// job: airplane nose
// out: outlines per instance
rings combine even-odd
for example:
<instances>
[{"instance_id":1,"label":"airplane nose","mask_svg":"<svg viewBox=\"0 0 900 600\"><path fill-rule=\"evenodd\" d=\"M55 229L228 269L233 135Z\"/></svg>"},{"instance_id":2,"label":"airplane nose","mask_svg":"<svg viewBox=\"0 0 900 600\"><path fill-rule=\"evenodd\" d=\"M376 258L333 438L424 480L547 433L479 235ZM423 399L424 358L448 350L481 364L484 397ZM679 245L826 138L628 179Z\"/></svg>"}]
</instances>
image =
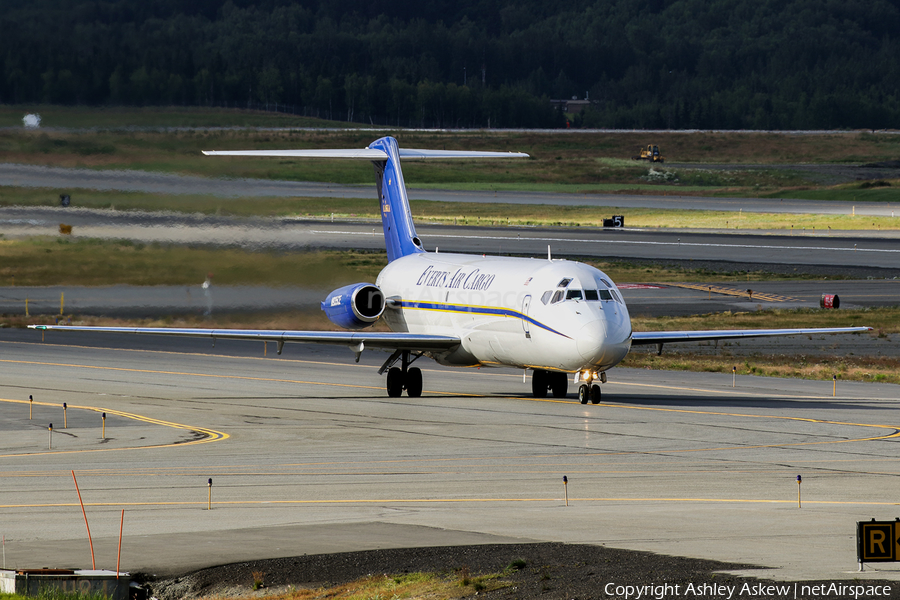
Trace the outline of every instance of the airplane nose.
<instances>
[{"instance_id":1,"label":"airplane nose","mask_svg":"<svg viewBox=\"0 0 900 600\"><path fill-rule=\"evenodd\" d=\"M593 364L599 362L604 352L603 346L606 341L607 334L605 321L599 320L595 320L583 326L578 335L576 343L578 351L581 355L588 363Z\"/></svg>"}]
</instances>

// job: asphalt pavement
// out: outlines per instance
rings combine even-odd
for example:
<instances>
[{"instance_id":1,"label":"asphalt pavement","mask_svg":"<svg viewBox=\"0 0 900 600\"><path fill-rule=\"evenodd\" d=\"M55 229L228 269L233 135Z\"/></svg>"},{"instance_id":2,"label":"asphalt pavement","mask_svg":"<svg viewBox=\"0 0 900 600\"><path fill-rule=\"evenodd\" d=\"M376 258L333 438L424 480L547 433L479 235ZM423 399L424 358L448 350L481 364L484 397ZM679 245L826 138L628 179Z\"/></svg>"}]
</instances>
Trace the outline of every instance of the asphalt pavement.
<instances>
[{"instance_id":1,"label":"asphalt pavement","mask_svg":"<svg viewBox=\"0 0 900 600\"><path fill-rule=\"evenodd\" d=\"M260 558L379 548L532 541L584 543L759 565L753 575L784 580L900 579L893 564L871 565L857 573L855 530L857 521L894 519L900 474L896 453L898 386L840 382L834 397L831 383L754 377L717 374L612 369L602 404L581 406L575 398L534 400L520 371L507 369L455 370L424 362L425 392L422 398L387 398L377 369L385 354L366 351L358 365L346 349L289 344L280 358L251 343L184 340L172 345L139 336L74 335L60 332L4 331L1 337L3 375L0 379L0 513L8 567L87 567L91 552L73 480L73 470L84 501L98 567L114 569L120 520L124 509L123 570L163 573ZM108 414L104 434L100 412Z\"/></svg>"}]
</instances>

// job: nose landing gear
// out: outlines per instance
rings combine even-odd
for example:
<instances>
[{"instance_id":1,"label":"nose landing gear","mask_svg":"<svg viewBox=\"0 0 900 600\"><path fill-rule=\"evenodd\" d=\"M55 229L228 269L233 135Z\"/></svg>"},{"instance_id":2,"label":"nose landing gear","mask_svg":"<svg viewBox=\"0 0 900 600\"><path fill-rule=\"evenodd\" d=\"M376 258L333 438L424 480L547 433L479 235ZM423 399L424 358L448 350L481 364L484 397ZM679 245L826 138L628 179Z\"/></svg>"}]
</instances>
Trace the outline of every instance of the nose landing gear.
<instances>
[{"instance_id":1,"label":"nose landing gear","mask_svg":"<svg viewBox=\"0 0 900 600\"><path fill-rule=\"evenodd\" d=\"M579 387L578 397L581 404L587 404L589 400L593 404L598 404L601 400L602 391L599 385L593 382L598 380L604 383L606 382L606 373L602 371L599 375L595 372L591 371L583 371L576 374L576 383L581 380L582 384Z\"/></svg>"}]
</instances>

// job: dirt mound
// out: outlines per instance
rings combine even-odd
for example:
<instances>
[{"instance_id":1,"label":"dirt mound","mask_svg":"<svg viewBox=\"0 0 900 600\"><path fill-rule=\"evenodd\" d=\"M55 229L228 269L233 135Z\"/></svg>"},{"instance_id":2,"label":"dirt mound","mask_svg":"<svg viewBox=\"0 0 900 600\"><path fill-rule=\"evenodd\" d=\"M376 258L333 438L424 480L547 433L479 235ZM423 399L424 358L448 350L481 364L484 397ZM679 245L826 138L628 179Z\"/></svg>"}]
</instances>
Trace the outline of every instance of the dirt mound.
<instances>
[{"instance_id":1,"label":"dirt mound","mask_svg":"<svg viewBox=\"0 0 900 600\"><path fill-rule=\"evenodd\" d=\"M416 572L434 572L460 578L462 573L475 576L505 571L515 560L520 568L512 568L503 579L509 584L503 589L479 593L479 598L540 598L547 600L603 597L606 584L638 585L665 582L671 584L709 582L712 573L718 571L754 568L747 565L726 564L712 561L674 557L588 545L574 545L555 543L391 549L286 558L238 563L205 569L174 578L149 582L150 595L160 600L177 600L203 597L224 597L253 594L254 580L260 580L268 591L282 589L292 586L299 588L329 587L377 574L399 575ZM716 583L741 582L740 578L716 574Z\"/></svg>"}]
</instances>

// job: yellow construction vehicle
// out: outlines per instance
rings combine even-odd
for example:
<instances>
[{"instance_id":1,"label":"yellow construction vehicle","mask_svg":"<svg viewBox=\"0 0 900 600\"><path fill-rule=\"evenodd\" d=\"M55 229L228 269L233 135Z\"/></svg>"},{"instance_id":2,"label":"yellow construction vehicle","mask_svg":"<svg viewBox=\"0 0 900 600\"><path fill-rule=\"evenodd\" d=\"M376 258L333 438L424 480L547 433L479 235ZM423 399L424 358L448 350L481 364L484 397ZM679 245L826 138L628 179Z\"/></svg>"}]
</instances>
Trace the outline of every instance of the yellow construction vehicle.
<instances>
[{"instance_id":1,"label":"yellow construction vehicle","mask_svg":"<svg viewBox=\"0 0 900 600\"><path fill-rule=\"evenodd\" d=\"M645 149L641 148L640 155L632 156L632 160L647 160L653 162L663 163L665 159L661 154L657 145L648 145Z\"/></svg>"}]
</instances>

